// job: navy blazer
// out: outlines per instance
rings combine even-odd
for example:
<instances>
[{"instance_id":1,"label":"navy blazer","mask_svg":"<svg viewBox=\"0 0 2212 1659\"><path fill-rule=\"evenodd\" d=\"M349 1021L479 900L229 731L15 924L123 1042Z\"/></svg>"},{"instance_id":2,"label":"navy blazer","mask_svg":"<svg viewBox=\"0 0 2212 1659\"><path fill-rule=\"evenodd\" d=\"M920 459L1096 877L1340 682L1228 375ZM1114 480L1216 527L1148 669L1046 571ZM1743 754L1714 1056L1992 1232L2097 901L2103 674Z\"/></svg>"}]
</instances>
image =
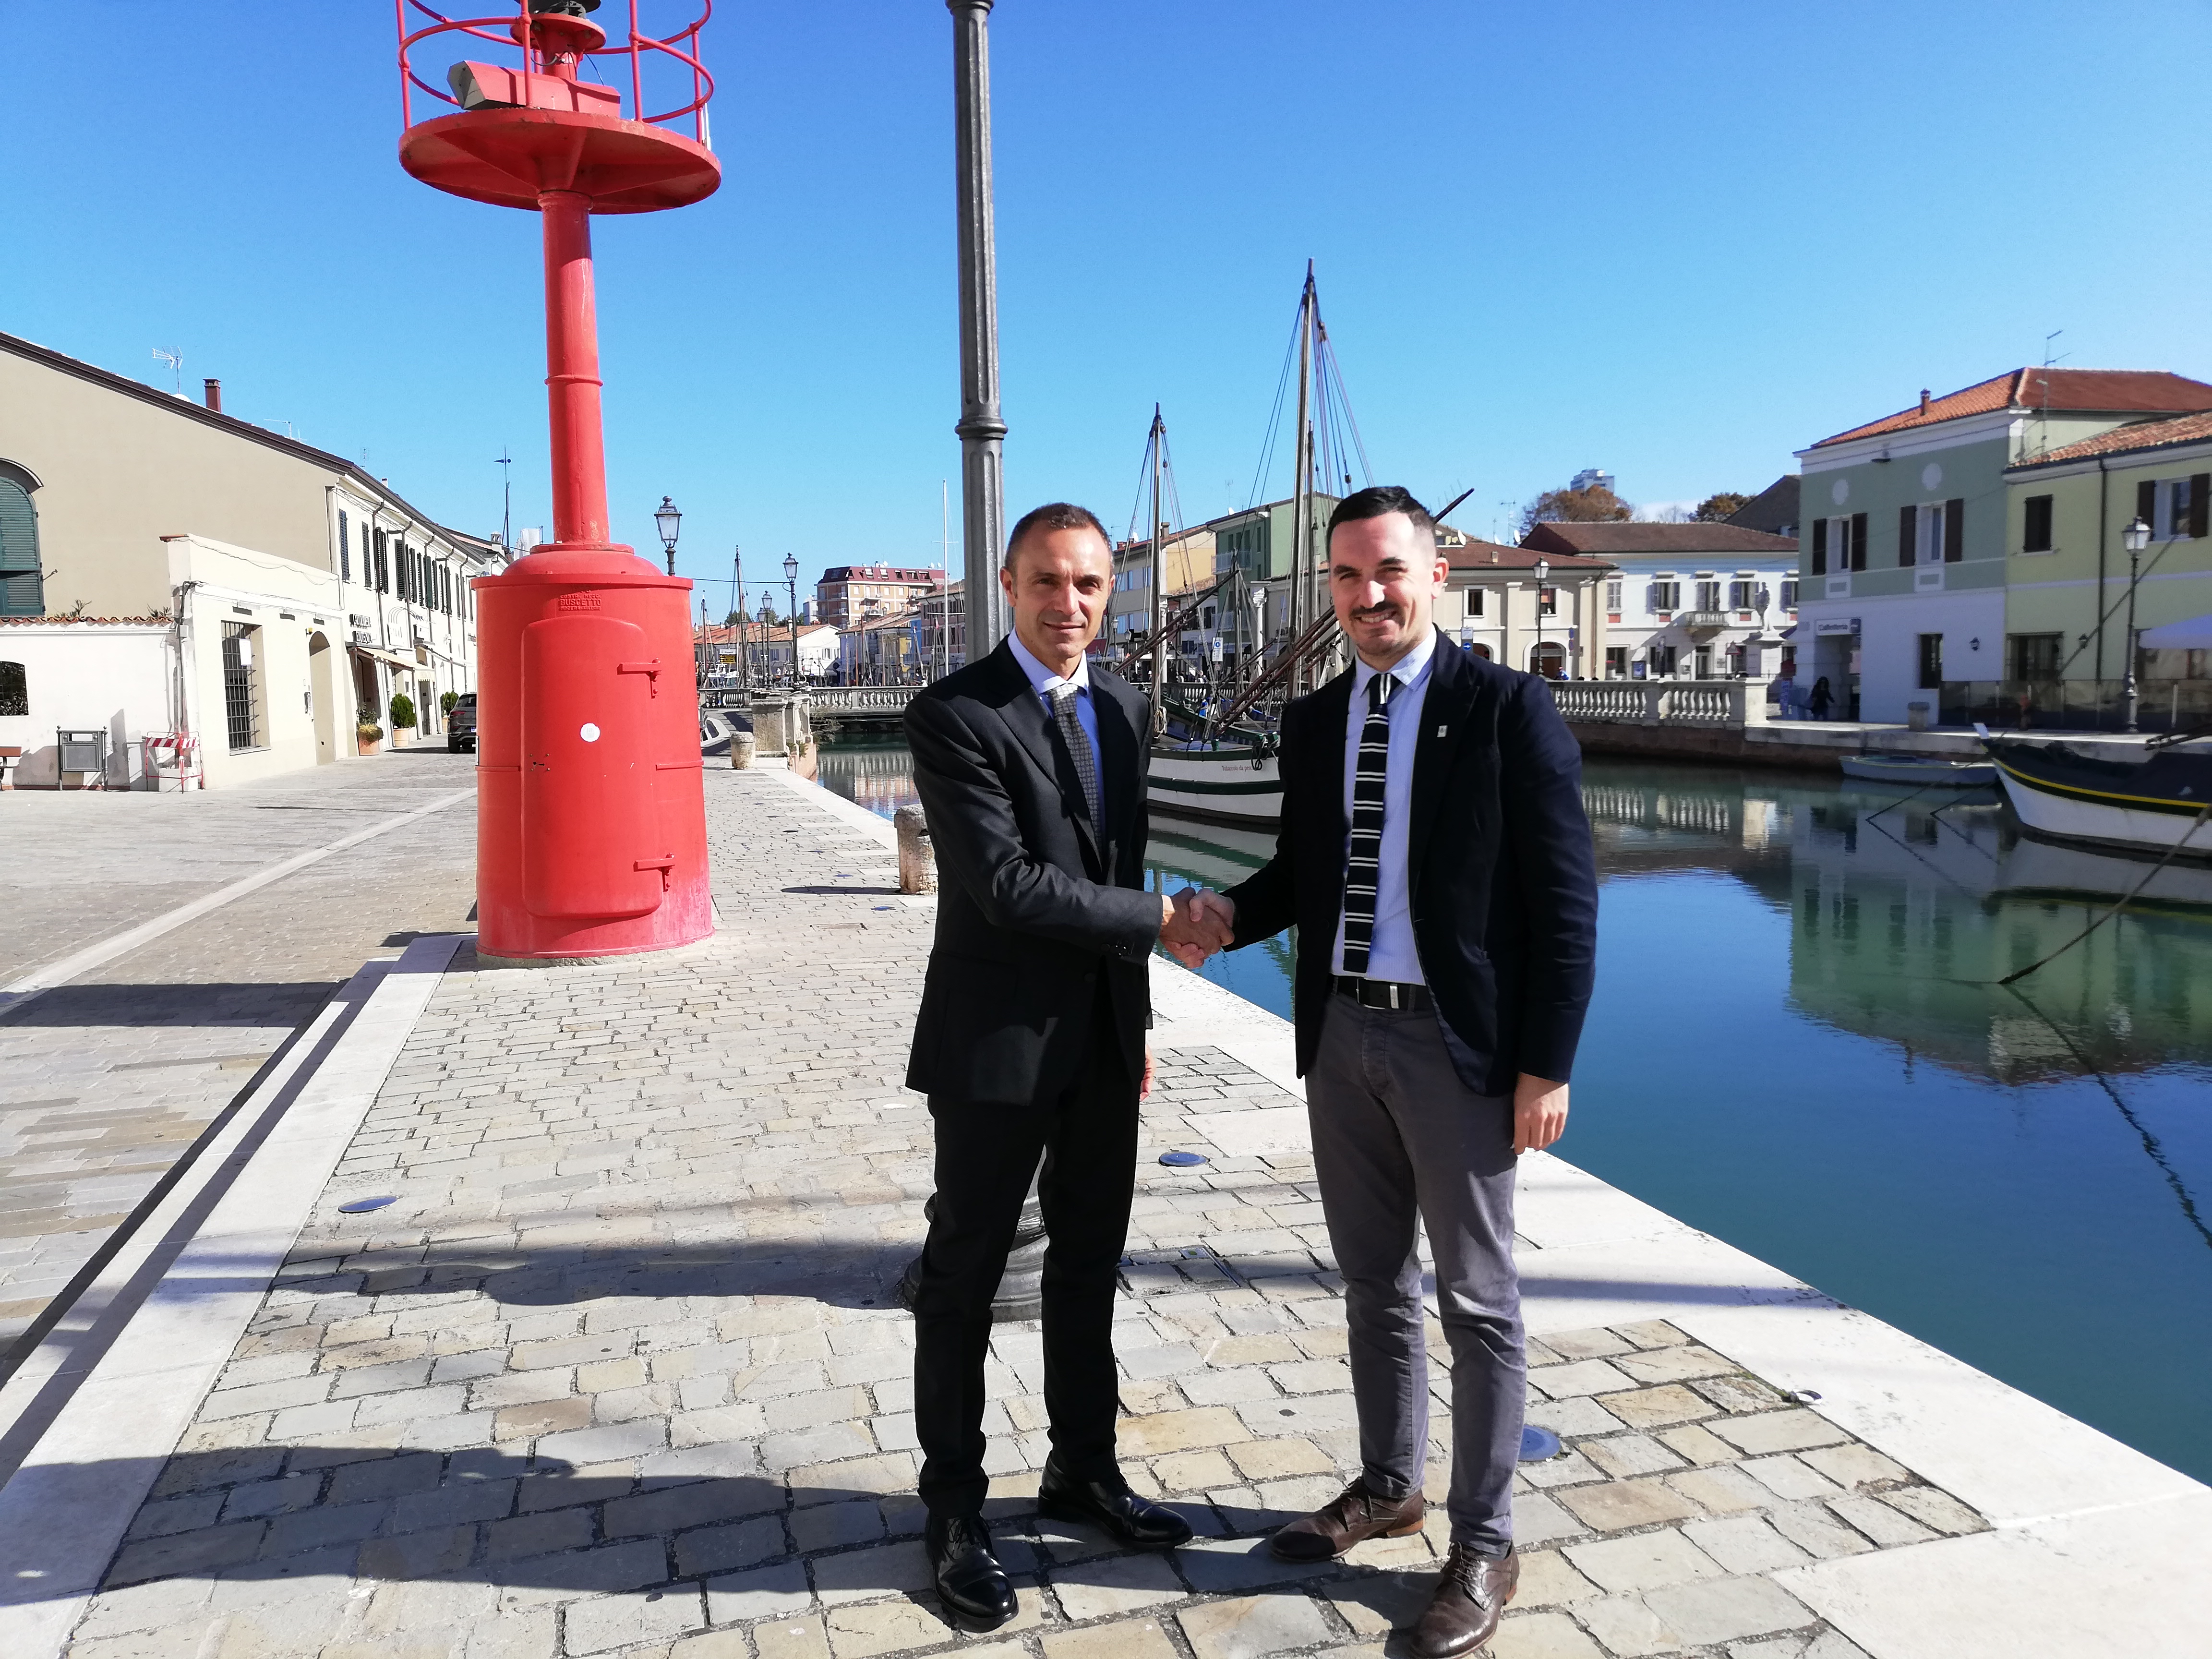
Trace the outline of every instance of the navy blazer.
<instances>
[{"instance_id":1,"label":"navy blazer","mask_svg":"<svg viewBox=\"0 0 2212 1659\"><path fill-rule=\"evenodd\" d=\"M1457 1075L1479 1094L1510 1095L1520 1073L1568 1080L1594 982L1596 890L1593 840L1580 795L1580 753L1543 680L1474 656L1439 632L1414 755L1408 838L1409 899L1418 955ZM1294 1002L1297 1071L1312 1067L1332 985L1332 958L1342 902L1348 826L1343 804L1346 724L1352 671L1286 707L1281 726L1282 817L1273 860L1226 895L1237 906L1234 949L1297 926Z\"/></svg>"},{"instance_id":2,"label":"navy blazer","mask_svg":"<svg viewBox=\"0 0 2212 1659\"><path fill-rule=\"evenodd\" d=\"M1066 1087L1086 1054L1102 979L1110 1000L1112 1029L1133 1084L1143 1073L1150 953L1162 927L1161 899L1144 889L1146 701L1123 680L1093 664L1088 672L1097 725L1104 837L1094 827L1071 756L1010 647L1002 642L991 654L916 693L903 718L940 879L937 925L909 1057L908 1087L953 1101L1014 1103L1048 1100Z\"/></svg>"}]
</instances>

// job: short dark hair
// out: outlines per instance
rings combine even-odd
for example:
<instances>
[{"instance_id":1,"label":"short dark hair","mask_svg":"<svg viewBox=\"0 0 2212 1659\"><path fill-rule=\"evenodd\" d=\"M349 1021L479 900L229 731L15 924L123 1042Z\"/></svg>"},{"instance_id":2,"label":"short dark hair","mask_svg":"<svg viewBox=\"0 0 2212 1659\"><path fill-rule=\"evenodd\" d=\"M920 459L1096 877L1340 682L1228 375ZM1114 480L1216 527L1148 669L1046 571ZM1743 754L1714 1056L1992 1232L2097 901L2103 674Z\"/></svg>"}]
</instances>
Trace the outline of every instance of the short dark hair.
<instances>
[{"instance_id":1,"label":"short dark hair","mask_svg":"<svg viewBox=\"0 0 2212 1659\"><path fill-rule=\"evenodd\" d=\"M1336 528L1343 523L1378 518L1394 513L1404 514L1417 529L1434 536L1436 522L1423 505L1406 488L1374 485L1354 492L1340 501L1329 518L1324 539L1326 547Z\"/></svg>"},{"instance_id":2,"label":"short dark hair","mask_svg":"<svg viewBox=\"0 0 2212 1659\"><path fill-rule=\"evenodd\" d=\"M1058 501L1034 508L1016 523L1007 540L1002 567L1014 569L1020 544L1027 535L1060 531L1088 529L1098 533L1111 555L1113 541L1095 514L1077 504Z\"/></svg>"}]
</instances>

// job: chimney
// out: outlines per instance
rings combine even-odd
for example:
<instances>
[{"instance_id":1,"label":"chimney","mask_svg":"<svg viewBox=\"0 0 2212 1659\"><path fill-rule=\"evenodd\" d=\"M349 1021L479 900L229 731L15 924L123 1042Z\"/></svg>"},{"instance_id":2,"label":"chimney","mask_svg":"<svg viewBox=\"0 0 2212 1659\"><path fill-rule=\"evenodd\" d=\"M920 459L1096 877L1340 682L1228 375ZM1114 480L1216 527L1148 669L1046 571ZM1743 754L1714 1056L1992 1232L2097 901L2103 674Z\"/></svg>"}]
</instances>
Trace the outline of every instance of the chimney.
<instances>
[{"instance_id":1,"label":"chimney","mask_svg":"<svg viewBox=\"0 0 2212 1659\"><path fill-rule=\"evenodd\" d=\"M204 403L207 409L213 412L222 412L221 380L215 378L208 378L204 380Z\"/></svg>"},{"instance_id":2,"label":"chimney","mask_svg":"<svg viewBox=\"0 0 2212 1659\"><path fill-rule=\"evenodd\" d=\"M1924 416L1929 410L1930 404L1930 391L1923 387L1920 392L1920 412Z\"/></svg>"}]
</instances>

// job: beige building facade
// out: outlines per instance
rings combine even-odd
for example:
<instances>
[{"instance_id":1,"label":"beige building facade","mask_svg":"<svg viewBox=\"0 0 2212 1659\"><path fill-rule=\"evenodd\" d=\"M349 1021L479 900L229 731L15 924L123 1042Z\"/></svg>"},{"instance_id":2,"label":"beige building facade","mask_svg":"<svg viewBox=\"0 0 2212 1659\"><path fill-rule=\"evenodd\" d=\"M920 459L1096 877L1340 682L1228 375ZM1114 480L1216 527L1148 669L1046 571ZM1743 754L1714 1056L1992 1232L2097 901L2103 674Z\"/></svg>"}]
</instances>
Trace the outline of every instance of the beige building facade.
<instances>
[{"instance_id":1,"label":"beige building facade","mask_svg":"<svg viewBox=\"0 0 2212 1659\"><path fill-rule=\"evenodd\" d=\"M362 722L379 728L378 743L443 741L446 702L477 689L473 579L505 567L496 544L444 528L345 459L222 413L213 385L199 404L0 333L0 745L23 750L14 779L27 787L63 782L58 732L105 732L106 787L155 787L181 773L206 787L358 756ZM135 665L119 678L92 665L119 651ZM395 699L412 706L413 728L394 725ZM137 659L151 651L162 659L155 675ZM149 767L149 753L187 763Z\"/></svg>"}]
</instances>

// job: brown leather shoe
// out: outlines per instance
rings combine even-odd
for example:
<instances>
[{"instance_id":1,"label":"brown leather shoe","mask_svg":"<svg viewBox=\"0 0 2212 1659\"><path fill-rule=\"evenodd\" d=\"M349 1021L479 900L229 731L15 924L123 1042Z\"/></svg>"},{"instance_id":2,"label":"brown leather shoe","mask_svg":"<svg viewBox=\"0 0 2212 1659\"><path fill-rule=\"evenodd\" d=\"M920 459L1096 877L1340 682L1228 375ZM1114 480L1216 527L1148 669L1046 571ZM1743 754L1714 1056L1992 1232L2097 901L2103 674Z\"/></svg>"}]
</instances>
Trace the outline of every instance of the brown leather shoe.
<instances>
[{"instance_id":1,"label":"brown leather shoe","mask_svg":"<svg viewBox=\"0 0 2212 1659\"><path fill-rule=\"evenodd\" d=\"M1480 1647L1495 1633L1504 1607L1516 1590L1520 1564L1516 1552L1501 1558L1484 1556L1466 1545L1454 1544L1431 1601L1415 1626L1411 1648L1417 1659L1452 1659Z\"/></svg>"},{"instance_id":2,"label":"brown leather shoe","mask_svg":"<svg viewBox=\"0 0 2212 1659\"><path fill-rule=\"evenodd\" d=\"M1355 1480L1339 1498L1320 1510L1282 1527L1273 1536L1270 1547L1278 1558L1294 1562L1315 1562L1330 1559L1370 1537L1406 1535L1419 1530L1424 1522L1423 1494L1416 1488L1401 1500L1389 1500L1370 1493L1361 1480Z\"/></svg>"}]
</instances>

